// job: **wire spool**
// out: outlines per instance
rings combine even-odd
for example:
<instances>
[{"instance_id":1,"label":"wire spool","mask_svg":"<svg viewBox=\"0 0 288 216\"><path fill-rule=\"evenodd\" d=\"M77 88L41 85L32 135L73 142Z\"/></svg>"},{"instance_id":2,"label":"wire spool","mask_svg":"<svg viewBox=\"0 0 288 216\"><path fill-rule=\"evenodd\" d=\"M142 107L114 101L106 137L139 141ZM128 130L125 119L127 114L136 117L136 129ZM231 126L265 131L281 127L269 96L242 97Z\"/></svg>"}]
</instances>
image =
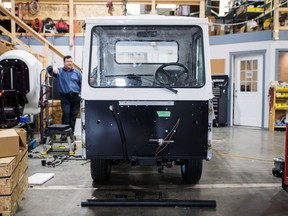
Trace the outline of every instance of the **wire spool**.
<instances>
[{"instance_id":1,"label":"wire spool","mask_svg":"<svg viewBox=\"0 0 288 216\"><path fill-rule=\"evenodd\" d=\"M40 8L40 6L37 0L34 0L30 2L28 6L29 10L29 13L33 15L35 15L39 12Z\"/></svg>"}]
</instances>

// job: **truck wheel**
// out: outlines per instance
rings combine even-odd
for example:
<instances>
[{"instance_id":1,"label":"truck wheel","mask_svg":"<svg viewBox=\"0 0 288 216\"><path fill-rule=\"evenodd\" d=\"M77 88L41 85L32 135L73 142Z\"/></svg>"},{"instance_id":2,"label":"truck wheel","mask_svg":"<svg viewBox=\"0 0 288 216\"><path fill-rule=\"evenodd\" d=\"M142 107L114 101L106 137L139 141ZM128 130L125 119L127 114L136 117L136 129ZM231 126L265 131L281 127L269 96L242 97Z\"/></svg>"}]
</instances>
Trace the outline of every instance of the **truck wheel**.
<instances>
[{"instance_id":1,"label":"truck wheel","mask_svg":"<svg viewBox=\"0 0 288 216\"><path fill-rule=\"evenodd\" d=\"M282 186L283 190L288 191L287 188L288 190L288 186L283 183L282 182Z\"/></svg>"},{"instance_id":2,"label":"truck wheel","mask_svg":"<svg viewBox=\"0 0 288 216\"><path fill-rule=\"evenodd\" d=\"M181 171L183 182L189 184L194 184L198 182L201 178L202 174L203 161L201 160L184 160L183 164L181 166Z\"/></svg>"},{"instance_id":3,"label":"truck wheel","mask_svg":"<svg viewBox=\"0 0 288 216\"><path fill-rule=\"evenodd\" d=\"M287 186L284 182L284 174L283 172L282 179L282 186L283 190L287 191L288 187L288 184Z\"/></svg>"},{"instance_id":4,"label":"truck wheel","mask_svg":"<svg viewBox=\"0 0 288 216\"><path fill-rule=\"evenodd\" d=\"M90 165L91 171L91 176L93 180L93 184L97 183L101 183L101 184L105 183L109 180L111 172L111 165L109 164L109 160L101 159L91 159L91 167Z\"/></svg>"}]
</instances>

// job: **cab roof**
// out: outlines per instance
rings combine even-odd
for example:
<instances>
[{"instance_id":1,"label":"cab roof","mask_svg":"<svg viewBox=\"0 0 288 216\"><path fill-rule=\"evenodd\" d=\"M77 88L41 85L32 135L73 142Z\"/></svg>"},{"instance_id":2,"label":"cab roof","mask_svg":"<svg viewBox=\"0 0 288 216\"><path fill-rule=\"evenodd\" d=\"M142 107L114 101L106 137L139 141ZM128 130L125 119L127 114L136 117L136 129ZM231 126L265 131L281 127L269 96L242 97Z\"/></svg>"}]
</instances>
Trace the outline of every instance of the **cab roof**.
<instances>
[{"instance_id":1,"label":"cab roof","mask_svg":"<svg viewBox=\"0 0 288 216\"><path fill-rule=\"evenodd\" d=\"M117 25L165 25L208 25L208 19L206 18L185 17L181 16L173 16L153 15L135 15L131 16L115 16L107 17L109 16L99 17L90 17L86 19L86 24L101 25L112 25L110 24Z\"/></svg>"}]
</instances>

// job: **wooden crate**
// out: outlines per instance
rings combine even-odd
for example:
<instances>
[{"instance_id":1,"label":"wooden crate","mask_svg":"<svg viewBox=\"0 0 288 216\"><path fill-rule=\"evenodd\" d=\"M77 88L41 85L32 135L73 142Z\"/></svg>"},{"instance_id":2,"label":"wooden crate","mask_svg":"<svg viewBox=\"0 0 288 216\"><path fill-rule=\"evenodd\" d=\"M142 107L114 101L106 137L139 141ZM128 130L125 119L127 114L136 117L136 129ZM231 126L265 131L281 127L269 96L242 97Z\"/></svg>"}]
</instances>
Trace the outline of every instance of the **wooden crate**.
<instances>
[{"instance_id":1,"label":"wooden crate","mask_svg":"<svg viewBox=\"0 0 288 216\"><path fill-rule=\"evenodd\" d=\"M15 214L17 210L18 206L20 202L23 198L26 191L28 187L28 169L26 169L26 171L24 173L21 177L19 181L11 195L6 195L0 196L0 215L5 216L11 216Z\"/></svg>"},{"instance_id":2,"label":"wooden crate","mask_svg":"<svg viewBox=\"0 0 288 216\"><path fill-rule=\"evenodd\" d=\"M0 158L0 177L11 176L13 172L18 165L20 161L27 152L27 148L20 148L19 153L17 156L8 157ZM1 195L1 191L0 193Z\"/></svg>"},{"instance_id":3,"label":"wooden crate","mask_svg":"<svg viewBox=\"0 0 288 216\"><path fill-rule=\"evenodd\" d=\"M14 215L16 211L20 201L21 201L28 187L28 155L27 148L20 149L18 156L10 157L0 158L0 215L3 216Z\"/></svg>"},{"instance_id":4,"label":"wooden crate","mask_svg":"<svg viewBox=\"0 0 288 216\"><path fill-rule=\"evenodd\" d=\"M21 151L21 152L18 156L14 157L12 157L0 158L0 187L0 194L3 195L12 194L13 191L19 181L20 178L28 167L28 155L27 151Z\"/></svg>"}]
</instances>

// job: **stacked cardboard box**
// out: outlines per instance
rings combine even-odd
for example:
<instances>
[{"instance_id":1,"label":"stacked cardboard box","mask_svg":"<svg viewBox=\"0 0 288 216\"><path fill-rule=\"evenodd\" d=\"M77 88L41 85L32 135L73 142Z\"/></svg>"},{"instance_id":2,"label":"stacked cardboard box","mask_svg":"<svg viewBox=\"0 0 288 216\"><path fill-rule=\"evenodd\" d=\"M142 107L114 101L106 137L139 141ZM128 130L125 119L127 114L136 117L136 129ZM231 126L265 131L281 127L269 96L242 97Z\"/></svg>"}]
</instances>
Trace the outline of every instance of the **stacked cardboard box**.
<instances>
[{"instance_id":1,"label":"stacked cardboard box","mask_svg":"<svg viewBox=\"0 0 288 216\"><path fill-rule=\"evenodd\" d=\"M216 23L216 18L213 16L208 16L207 19L208 17L209 27L209 36L212 36L216 34L215 29L215 27L214 23Z\"/></svg>"},{"instance_id":2,"label":"stacked cardboard box","mask_svg":"<svg viewBox=\"0 0 288 216\"><path fill-rule=\"evenodd\" d=\"M14 215L16 211L20 201L21 201L28 187L28 156L26 144L26 131L22 129L8 129L0 131L0 150L1 154L0 161L0 215L5 216L9 216ZM15 152L15 146L17 146L17 155Z\"/></svg>"}]
</instances>

